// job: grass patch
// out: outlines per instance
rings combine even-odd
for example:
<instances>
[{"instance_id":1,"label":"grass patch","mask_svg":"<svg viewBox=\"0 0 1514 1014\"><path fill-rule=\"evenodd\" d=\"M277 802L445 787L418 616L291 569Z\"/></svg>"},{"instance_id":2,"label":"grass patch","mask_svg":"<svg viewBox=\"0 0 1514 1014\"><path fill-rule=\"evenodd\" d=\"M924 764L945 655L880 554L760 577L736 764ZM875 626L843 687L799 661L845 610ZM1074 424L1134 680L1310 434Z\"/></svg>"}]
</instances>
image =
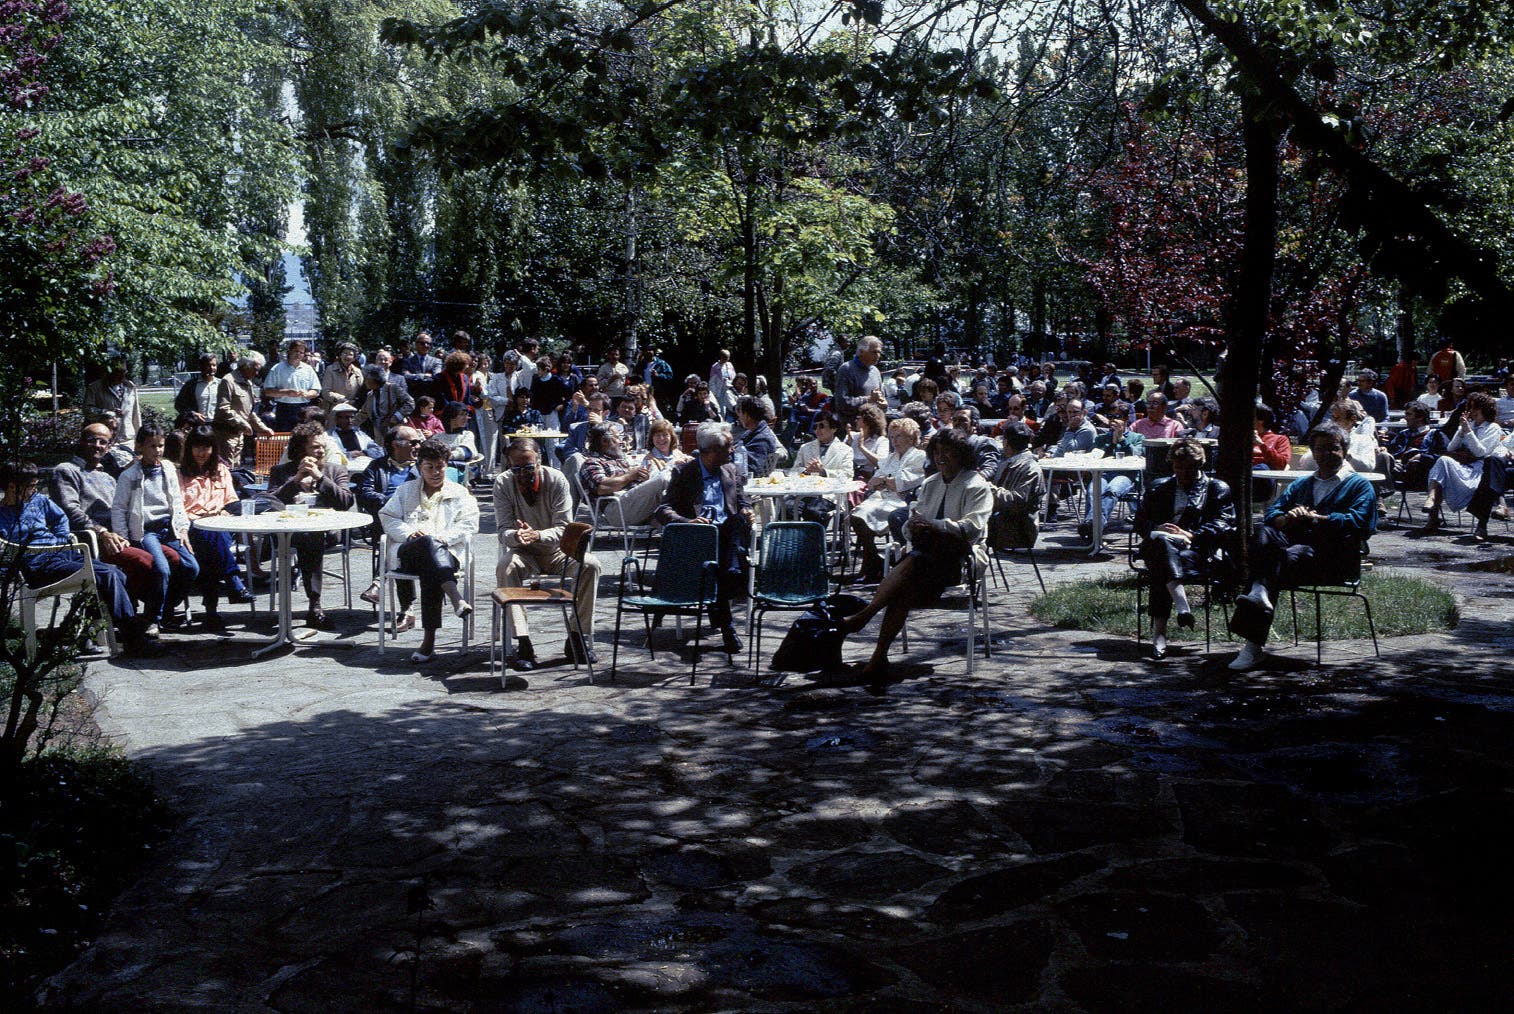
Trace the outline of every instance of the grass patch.
<instances>
[{"instance_id":1,"label":"grass patch","mask_svg":"<svg viewBox=\"0 0 1514 1014\"><path fill-rule=\"evenodd\" d=\"M80 750L50 750L22 765L14 782L0 787L0 996L26 997L42 979L67 965L86 946L107 903L132 875L150 850L168 832L168 813L135 766L115 751L95 748Z\"/></svg>"},{"instance_id":2,"label":"grass patch","mask_svg":"<svg viewBox=\"0 0 1514 1014\"><path fill-rule=\"evenodd\" d=\"M1057 586L1031 602L1030 613L1056 628L1097 631L1133 637L1136 633L1136 584L1133 574L1115 577L1080 581ZM1430 581L1400 573L1377 571L1364 575L1362 590L1371 600L1378 636L1408 636L1453 628L1460 620L1453 595ZM1329 595L1323 599L1322 614L1326 640L1365 638L1369 636L1365 610L1359 601ZM1273 626L1273 638L1293 640L1292 614L1286 593L1278 605ZM1313 640L1315 636L1314 610L1311 596L1300 596L1298 615L1300 639ZM1194 630L1181 629L1174 623L1169 626L1168 638L1177 641L1202 641L1204 634L1201 614ZM1213 639L1230 640L1217 602L1213 618ZM1202 591L1190 585L1190 599L1197 615L1201 609ZM1149 636L1149 616L1142 623Z\"/></svg>"}]
</instances>

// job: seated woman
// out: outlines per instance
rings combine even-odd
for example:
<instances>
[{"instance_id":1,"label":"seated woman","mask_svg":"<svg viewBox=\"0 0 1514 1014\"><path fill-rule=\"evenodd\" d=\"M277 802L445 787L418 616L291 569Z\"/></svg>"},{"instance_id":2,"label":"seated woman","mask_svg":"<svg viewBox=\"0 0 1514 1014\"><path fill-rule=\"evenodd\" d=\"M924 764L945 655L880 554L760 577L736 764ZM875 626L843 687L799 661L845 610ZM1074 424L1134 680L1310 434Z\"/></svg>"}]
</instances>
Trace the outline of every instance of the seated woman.
<instances>
[{"instance_id":1,"label":"seated woman","mask_svg":"<svg viewBox=\"0 0 1514 1014\"><path fill-rule=\"evenodd\" d=\"M177 607L187 601L188 592L199 576L199 565L188 545L189 522L176 467L164 458L166 431L155 422L145 423L137 432L134 444L139 459L124 471L117 482L112 508L111 530L126 537L133 547L142 549L152 556L155 580L150 584L141 613L148 637L157 637L160 626L177 626L184 621Z\"/></svg>"},{"instance_id":2,"label":"seated woman","mask_svg":"<svg viewBox=\"0 0 1514 1014\"><path fill-rule=\"evenodd\" d=\"M919 427L912 419L900 418L889 424L888 435L891 451L880 463L867 485L867 495L853 511L851 518L852 527L857 537L862 563L861 580L869 584L882 578L883 564L875 542L876 537L888 534L890 519L895 512L906 508L904 494L913 492L922 482L927 462L926 452L918 447Z\"/></svg>"},{"instance_id":3,"label":"seated woman","mask_svg":"<svg viewBox=\"0 0 1514 1014\"><path fill-rule=\"evenodd\" d=\"M186 514L192 522L196 519L240 512L239 499L230 469L218 457L215 433L208 426L200 426L188 432L180 465L180 476ZM233 537L231 533L191 527L189 534L191 548L201 567L200 580L204 605L202 624L209 629L224 629L224 622L219 615L220 587L224 582L233 605L252 602L253 596L244 583L240 567L233 552Z\"/></svg>"},{"instance_id":4,"label":"seated woman","mask_svg":"<svg viewBox=\"0 0 1514 1014\"><path fill-rule=\"evenodd\" d=\"M1442 395L1440 378L1432 373L1426 378L1426 390L1414 402L1423 406L1428 413L1439 413Z\"/></svg>"},{"instance_id":5,"label":"seated woman","mask_svg":"<svg viewBox=\"0 0 1514 1014\"><path fill-rule=\"evenodd\" d=\"M442 421L435 413L436 404L435 399L428 395L422 395L416 399L415 413L408 420L410 426L418 430L426 437L442 433L444 429Z\"/></svg>"},{"instance_id":6,"label":"seated woman","mask_svg":"<svg viewBox=\"0 0 1514 1014\"><path fill-rule=\"evenodd\" d=\"M471 417L468 407L462 403L449 401L443 408L441 416L445 431L435 436L450 448L449 480L461 483L465 481L468 467L482 459L475 434L467 428Z\"/></svg>"},{"instance_id":7,"label":"seated woman","mask_svg":"<svg viewBox=\"0 0 1514 1014\"><path fill-rule=\"evenodd\" d=\"M882 459L889 453L890 445L885 433L886 419L882 408L875 404L866 404L860 409L857 416L857 429L849 435L848 442L852 449L854 477L865 481L875 473Z\"/></svg>"},{"instance_id":8,"label":"seated woman","mask_svg":"<svg viewBox=\"0 0 1514 1014\"><path fill-rule=\"evenodd\" d=\"M545 426L544 418L540 411L532 406L533 395L530 386L523 386L514 391L512 408L502 414L499 421L499 431L500 437L497 441L498 454L497 467L504 463L504 449L508 442L507 436L522 432L542 431ZM546 441L537 439L539 453L545 458L549 450Z\"/></svg>"},{"instance_id":9,"label":"seated woman","mask_svg":"<svg viewBox=\"0 0 1514 1014\"><path fill-rule=\"evenodd\" d=\"M1034 454L1029 450L1034 435L1024 422L1010 420L1002 431L1003 455L990 480L994 502L994 512L990 521L989 544L998 549L1029 549L1035 546L1039 532L1038 517L1043 491L1041 471Z\"/></svg>"},{"instance_id":10,"label":"seated woman","mask_svg":"<svg viewBox=\"0 0 1514 1014\"><path fill-rule=\"evenodd\" d=\"M474 609L458 592L457 573L460 565L457 553L479 530L479 507L469 490L446 479L447 445L431 438L421 444L416 457L420 478L402 484L378 512L388 542L388 566L419 578L423 643L410 657L414 663L429 663L434 653L435 632L440 627L443 596L451 603L455 615L466 618ZM416 594L413 582L403 581L398 583L397 593L402 614L396 626L399 633L413 628L416 622L411 610Z\"/></svg>"},{"instance_id":11,"label":"seated woman","mask_svg":"<svg viewBox=\"0 0 1514 1014\"><path fill-rule=\"evenodd\" d=\"M677 430L672 423L665 419L658 419L653 422L649 429L648 436L649 446L644 464L653 469L668 469L689 460L690 456L681 450L678 444Z\"/></svg>"},{"instance_id":12,"label":"seated woman","mask_svg":"<svg viewBox=\"0 0 1514 1014\"><path fill-rule=\"evenodd\" d=\"M270 497L283 506L303 501L314 507L343 511L350 509L355 501L346 467L327 459L324 431L319 423L301 423L291 433L288 444L289 460L274 467L269 474ZM323 558L328 542L327 533L297 533L291 540L308 599L307 626L319 629L330 629L330 623L321 605ZM331 544L335 544L337 536L330 535Z\"/></svg>"},{"instance_id":13,"label":"seated woman","mask_svg":"<svg viewBox=\"0 0 1514 1014\"><path fill-rule=\"evenodd\" d=\"M1274 431L1277 414L1267 405L1258 405L1255 411L1252 450L1252 470L1286 470L1291 462L1292 450L1291 442L1286 435Z\"/></svg>"},{"instance_id":14,"label":"seated woman","mask_svg":"<svg viewBox=\"0 0 1514 1014\"><path fill-rule=\"evenodd\" d=\"M696 382L693 396L682 400L678 416L678 422L683 425L713 421L721 421L722 411L719 405L713 398L708 383Z\"/></svg>"},{"instance_id":15,"label":"seated woman","mask_svg":"<svg viewBox=\"0 0 1514 1014\"><path fill-rule=\"evenodd\" d=\"M1194 622L1183 582L1205 577L1207 561L1235 530L1236 518L1232 492L1226 483L1203 475L1206 456L1203 446L1185 437L1172 447L1171 460L1174 474L1155 483L1144 498L1133 525L1142 539L1140 553L1152 578L1149 611L1153 621L1153 656L1157 661L1166 657L1168 618L1176 605L1179 625L1190 628Z\"/></svg>"},{"instance_id":16,"label":"seated woman","mask_svg":"<svg viewBox=\"0 0 1514 1014\"><path fill-rule=\"evenodd\" d=\"M974 470L975 452L963 433L947 427L932 439L931 454L938 471L924 481L905 528L912 547L901 562L884 577L867 607L841 621L841 629L848 633L860 630L880 611L885 613L872 657L859 672L870 693L881 694L888 677L887 651L904 626L909 610L932 605L947 588L962 582L964 564L970 560L975 571L987 565L985 538L994 500L988 482Z\"/></svg>"},{"instance_id":17,"label":"seated woman","mask_svg":"<svg viewBox=\"0 0 1514 1014\"><path fill-rule=\"evenodd\" d=\"M1431 515L1424 531L1436 531L1442 526L1442 508L1460 512L1468 507L1481 480L1485 459L1498 447L1504 434L1496 422L1496 401L1487 393L1477 392L1467 396L1464 410L1458 422L1456 431L1447 444L1447 453L1438 459L1428 473L1429 493L1422 509Z\"/></svg>"}]
</instances>

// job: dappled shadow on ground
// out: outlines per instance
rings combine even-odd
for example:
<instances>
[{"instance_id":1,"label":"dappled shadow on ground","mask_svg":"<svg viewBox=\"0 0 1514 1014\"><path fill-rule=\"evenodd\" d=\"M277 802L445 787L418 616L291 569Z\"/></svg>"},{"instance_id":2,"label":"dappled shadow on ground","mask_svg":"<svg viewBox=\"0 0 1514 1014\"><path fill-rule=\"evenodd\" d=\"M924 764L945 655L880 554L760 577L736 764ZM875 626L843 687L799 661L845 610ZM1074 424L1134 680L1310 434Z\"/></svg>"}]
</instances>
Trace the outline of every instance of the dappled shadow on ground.
<instances>
[{"instance_id":1,"label":"dappled shadow on ground","mask_svg":"<svg viewBox=\"0 0 1514 1014\"><path fill-rule=\"evenodd\" d=\"M477 1010L938 1009L1030 1005L1093 1010L1486 1007L1507 995L1514 881L1498 829L1514 818L1508 735L1514 692L1503 677L1508 630L1391 649L1380 663L1341 646L1325 669L1295 659L1241 679L1192 654L1160 669L1130 662L1134 645L1093 641L1091 654L1019 617L1005 616L994 661L962 676L959 641L917 651L885 699L791 677L778 686L687 687L680 666L634 668L618 686L507 695L474 668L438 675L453 696L364 712L334 704L298 717L152 749L144 755L186 820L156 866L120 903L98 945L47 988L47 1002L106 1008L180 1006Z\"/></svg>"}]
</instances>

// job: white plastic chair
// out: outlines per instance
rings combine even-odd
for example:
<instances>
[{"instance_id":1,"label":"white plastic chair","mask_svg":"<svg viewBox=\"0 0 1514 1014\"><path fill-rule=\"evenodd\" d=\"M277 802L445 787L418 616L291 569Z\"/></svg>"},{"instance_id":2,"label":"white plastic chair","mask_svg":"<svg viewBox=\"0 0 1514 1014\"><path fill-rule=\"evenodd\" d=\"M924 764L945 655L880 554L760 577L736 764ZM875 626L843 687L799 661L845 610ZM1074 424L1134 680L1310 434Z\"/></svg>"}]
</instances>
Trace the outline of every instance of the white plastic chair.
<instances>
[{"instance_id":1,"label":"white plastic chair","mask_svg":"<svg viewBox=\"0 0 1514 1014\"><path fill-rule=\"evenodd\" d=\"M991 658L992 646L989 618L989 566L985 566L975 573L975 561L970 553L963 565L962 579L958 584L950 586L943 592L942 599L966 597L968 620L965 628L968 634L966 656L966 673L972 675L974 668L978 621L981 614L982 638L985 658ZM906 547L894 542L885 555L885 566L888 570L903 557ZM909 623L907 618L901 633L901 645L904 652L909 651ZM938 608L961 609L953 606L934 606L925 608ZM962 628L952 627L953 631Z\"/></svg>"},{"instance_id":2,"label":"white plastic chair","mask_svg":"<svg viewBox=\"0 0 1514 1014\"><path fill-rule=\"evenodd\" d=\"M414 575L389 568L388 535L381 534L378 546L379 571L378 576L380 587L378 610L379 648L382 654L386 647L386 636L397 636L397 632L388 629L391 622L397 624L400 614L397 601L396 583L403 580L416 582L419 592L419 579ZM461 548L461 552L453 551L459 557L462 598L470 605L474 604L474 556L471 537ZM475 609L463 620L462 648L467 649L474 630Z\"/></svg>"},{"instance_id":3,"label":"white plastic chair","mask_svg":"<svg viewBox=\"0 0 1514 1014\"><path fill-rule=\"evenodd\" d=\"M83 594L98 611L108 652L112 655L118 653L112 619L95 583L93 565L96 554L92 533L86 533L86 540L74 539L62 546L22 546L0 538L0 556L8 559L74 550L82 555L82 566L77 570L49 584L34 588L19 580L19 605L25 639L25 648L28 659L34 657L37 649L37 603L46 598L54 599L52 616L48 626L56 622L58 605L64 597Z\"/></svg>"}]
</instances>

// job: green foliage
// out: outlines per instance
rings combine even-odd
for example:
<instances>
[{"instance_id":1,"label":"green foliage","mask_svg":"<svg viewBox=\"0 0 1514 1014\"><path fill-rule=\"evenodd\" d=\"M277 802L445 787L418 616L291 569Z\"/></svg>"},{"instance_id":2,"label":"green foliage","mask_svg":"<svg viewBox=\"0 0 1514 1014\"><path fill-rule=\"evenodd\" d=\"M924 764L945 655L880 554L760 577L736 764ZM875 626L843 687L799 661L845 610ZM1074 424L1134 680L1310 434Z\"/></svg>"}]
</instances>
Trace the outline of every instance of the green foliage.
<instances>
[{"instance_id":1,"label":"green foliage","mask_svg":"<svg viewBox=\"0 0 1514 1014\"><path fill-rule=\"evenodd\" d=\"M13 998L26 997L42 979L74 959L96 930L109 900L128 880L168 830L168 814L141 773L115 751L92 750L48 752L24 765L12 780L0 786L0 950L0 991Z\"/></svg>"},{"instance_id":2,"label":"green foliage","mask_svg":"<svg viewBox=\"0 0 1514 1014\"><path fill-rule=\"evenodd\" d=\"M1135 577L1123 574L1117 577L1075 581L1058 585L1031 602L1030 612L1042 621L1063 629L1092 630L1134 637L1136 630ZM1409 636L1453 628L1460 620L1454 597L1440 586L1423 579L1390 571L1365 574L1361 589L1373 602L1373 615L1379 636ZM1322 616L1327 639L1356 639L1370 636L1361 602L1329 596L1323 601ZM1276 612L1271 637L1278 643L1292 643L1293 615L1285 596ZM1301 602L1298 613L1300 638L1314 639L1314 618L1312 602ZM1202 641L1204 634L1201 624L1191 631L1172 625L1168 629L1169 640ZM1218 641L1232 640L1216 608L1212 637ZM1202 591L1190 598L1197 607ZM1150 620L1142 620L1149 634Z\"/></svg>"}]
</instances>

